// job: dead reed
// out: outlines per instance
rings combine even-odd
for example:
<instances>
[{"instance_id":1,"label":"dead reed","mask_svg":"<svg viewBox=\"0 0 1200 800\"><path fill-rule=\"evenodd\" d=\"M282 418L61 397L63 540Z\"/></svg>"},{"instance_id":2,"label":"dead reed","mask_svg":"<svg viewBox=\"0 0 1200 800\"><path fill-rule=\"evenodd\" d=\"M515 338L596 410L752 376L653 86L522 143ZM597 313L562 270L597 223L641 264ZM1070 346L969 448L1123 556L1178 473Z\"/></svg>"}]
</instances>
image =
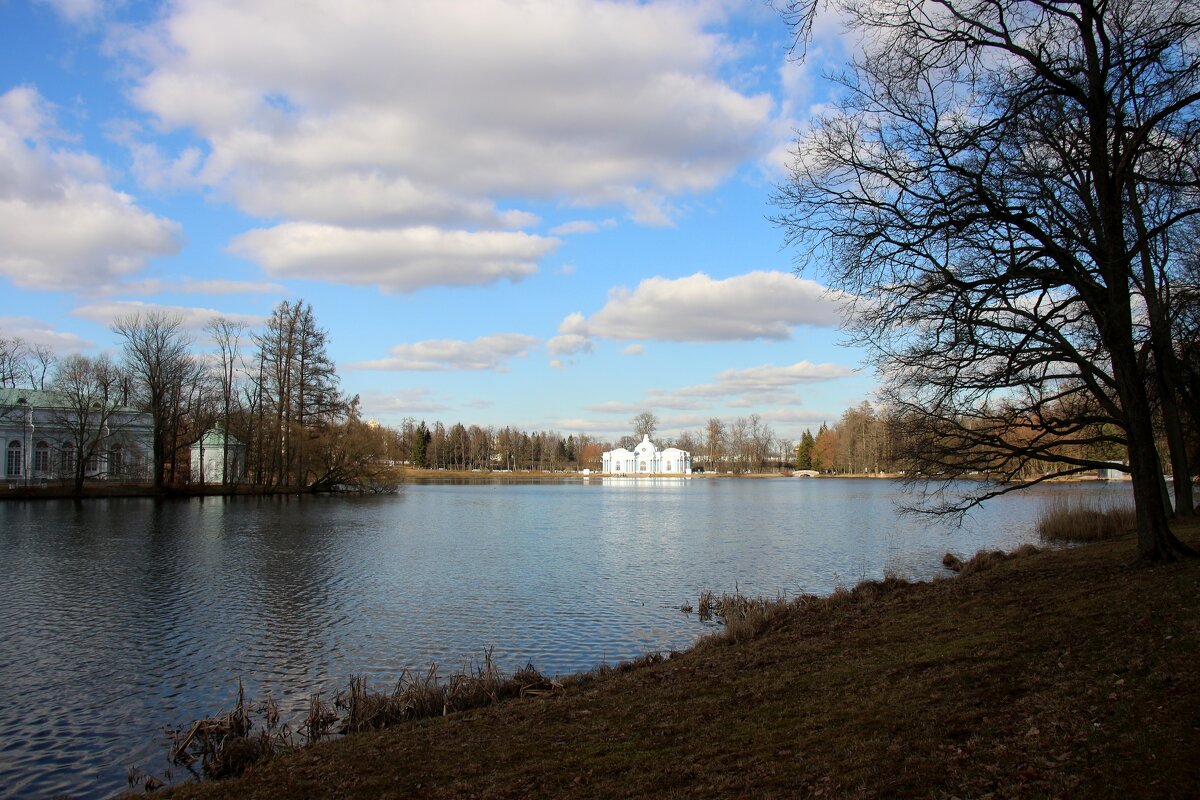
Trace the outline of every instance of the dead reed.
<instances>
[{"instance_id":1,"label":"dead reed","mask_svg":"<svg viewBox=\"0 0 1200 800\"><path fill-rule=\"evenodd\" d=\"M237 701L230 711L194 722L183 735L182 731L168 731L174 739L169 753L170 763L186 768L198 778L221 778L239 775L250 766L282 752L309 746L331 736L383 729L408 721L451 714L490 705L506 699L543 696L562 690L562 684L544 676L530 664L505 676L494 662L491 648L480 659L443 679L436 664L419 673L405 671L390 692L372 691L363 675L351 678L345 690L338 693L331 704L323 700L318 692L311 697L308 711L294 735L287 723L281 723L277 704L269 697L258 703L248 702L240 680ZM155 778L130 773L131 788L136 781L148 789Z\"/></svg>"},{"instance_id":2,"label":"dead reed","mask_svg":"<svg viewBox=\"0 0 1200 800\"><path fill-rule=\"evenodd\" d=\"M239 680L237 701L234 708L227 712L199 720L192 724L185 735L180 736L180 731L171 731L173 741L169 756L171 763L186 768L194 774L215 778L227 777L240 774L252 764L270 757L278 751L295 748L290 728L285 723L281 724L277 705L270 696L258 703L247 702L243 685Z\"/></svg>"},{"instance_id":3,"label":"dead reed","mask_svg":"<svg viewBox=\"0 0 1200 800\"><path fill-rule=\"evenodd\" d=\"M1117 538L1136 527L1135 511L1130 505L1112 501L1093 500L1076 504L1064 501L1054 502L1043 509L1038 520L1038 531L1043 540L1074 543L1104 541Z\"/></svg>"}]
</instances>

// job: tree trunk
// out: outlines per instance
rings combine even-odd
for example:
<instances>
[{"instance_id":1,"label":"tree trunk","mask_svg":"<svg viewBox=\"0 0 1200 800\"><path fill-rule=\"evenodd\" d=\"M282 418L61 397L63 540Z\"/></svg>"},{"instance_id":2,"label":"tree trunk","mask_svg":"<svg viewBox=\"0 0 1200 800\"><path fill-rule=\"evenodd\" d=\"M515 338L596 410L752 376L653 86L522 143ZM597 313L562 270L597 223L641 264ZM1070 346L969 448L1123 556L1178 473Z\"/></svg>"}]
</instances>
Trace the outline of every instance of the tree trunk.
<instances>
[{"instance_id":1,"label":"tree trunk","mask_svg":"<svg viewBox=\"0 0 1200 800\"><path fill-rule=\"evenodd\" d=\"M1112 365L1126 419L1127 449L1134 493L1137 524L1137 547L1140 558L1157 563L1166 563L1197 554L1179 540L1170 530L1167 510L1160 491L1163 481L1158 454L1154 439L1151 413L1144 386L1138 378L1136 359L1131 342L1126 347L1112 347Z\"/></svg>"}]
</instances>

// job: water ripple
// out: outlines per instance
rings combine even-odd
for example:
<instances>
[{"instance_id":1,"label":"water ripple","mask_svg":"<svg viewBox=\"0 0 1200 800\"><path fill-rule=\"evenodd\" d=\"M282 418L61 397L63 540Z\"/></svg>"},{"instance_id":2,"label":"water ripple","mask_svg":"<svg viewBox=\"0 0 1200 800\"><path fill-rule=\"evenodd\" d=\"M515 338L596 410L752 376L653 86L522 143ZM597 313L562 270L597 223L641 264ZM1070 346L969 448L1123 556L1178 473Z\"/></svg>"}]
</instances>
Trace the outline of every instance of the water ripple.
<instances>
[{"instance_id":1,"label":"water ripple","mask_svg":"<svg viewBox=\"0 0 1200 800\"><path fill-rule=\"evenodd\" d=\"M934 529L894 514L892 485L874 481L690 481L606 484L408 485L400 496L383 498L235 498L169 502L137 499L0 503L0 580L6 588L0 622L0 797L106 797L124 788L128 765L160 774L166 769L163 725L181 725L232 705L240 678L251 696L273 695L286 715L300 713L312 691L332 693L358 674L381 686L436 662L445 674L476 663L489 647L497 663L510 670L531 662L548 674L564 674L634 657L645 652L685 648L708 628L676 609L704 589L768 594L830 591L835 584L895 571L918 579L935 573L946 549L968 554L983 546L1010 547L1030 539L1038 497L998 502L965 530ZM1063 492L1124 491L1128 488L1068 487Z\"/></svg>"}]
</instances>

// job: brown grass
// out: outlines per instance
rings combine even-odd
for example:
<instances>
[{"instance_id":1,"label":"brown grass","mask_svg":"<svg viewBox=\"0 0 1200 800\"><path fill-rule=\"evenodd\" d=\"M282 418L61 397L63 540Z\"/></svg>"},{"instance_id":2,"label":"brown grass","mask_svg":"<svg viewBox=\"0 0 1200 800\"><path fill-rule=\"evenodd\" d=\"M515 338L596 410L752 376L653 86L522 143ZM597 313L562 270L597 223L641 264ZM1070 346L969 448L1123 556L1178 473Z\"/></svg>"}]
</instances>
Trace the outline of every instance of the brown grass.
<instances>
[{"instance_id":1,"label":"brown grass","mask_svg":"<svg viewBox=\"0 0 1200 800\"><path fill-rule=\"evenodd\" d=\"M1113 540L1133 530L1136 525L1135 511L1130 504L1110 501L1075 502L1055 502L1043 509L1038 520L1038 532L1044 541L1077 543Z\"/></svg>"},{"instance_id":2,"label":"brown grass","mask_svg":"<svg viewBox=\"0 0 1200 800\"><path fill-rule=\"evenodd\" d=\"M1162 798L1196 796L1200 770L1200 559L1154 568L1133 561L1134 542L1127 538L1084 547L979 560L977 569L958 578L911 585L894 577L842 589L829 598L793 597L755 637L723 641L624 668L605 668L538 699L503 703L329 741L256 764L241 777L177 788L173 798L417 797L428 798L778 797L915 798L983 797ZM1175 529L1193 547L1200 539L1200 524Z\"/></svg>"}]
</instances>

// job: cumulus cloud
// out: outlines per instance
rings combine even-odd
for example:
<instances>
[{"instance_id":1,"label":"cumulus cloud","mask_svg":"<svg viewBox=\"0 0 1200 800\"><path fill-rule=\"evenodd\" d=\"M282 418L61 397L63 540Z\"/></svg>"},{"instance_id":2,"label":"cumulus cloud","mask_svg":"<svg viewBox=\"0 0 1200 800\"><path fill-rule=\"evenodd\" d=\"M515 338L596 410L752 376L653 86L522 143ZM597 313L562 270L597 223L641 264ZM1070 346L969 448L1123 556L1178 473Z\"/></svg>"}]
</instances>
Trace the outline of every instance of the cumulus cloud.
<instances>
[{"instance_id":1,"label":"cumulus cloud","mask_svg":"<svg viewBox=\"0 0 1200 800\"><path fill-rule=\"evenodd\" d=\"M239 294L284 294L288 291L282 284L264 281L247 281L223 279L207 279L199 280L185 277L179 280L155 278L133 281L128 281L104 288L114 293L152 295L168 292L191 294L232 295Z\"/></svg>"},{"instance_id":2,"label":"cumulus cloud","mask_svg":"<svg viewBox=\"0 0 1200 800\"><path fill-rule=\"evenodd\" d=\"M778 407L803 405L804 399L793 387L836 380L855 374L854 368L830 363L815 364L807 361L801 361L791 365L780 366L766 365L743 369L729 369L715 374L713 382L670 390L654 389L647 391L641 401L607 401L587 406L587 410L596 414L632 414L647 408L683 411L698 410L718 404L733 408L761 409L775 407L772 418L788 422L788 415L801 416L807 412L783 412Z\"/></svg>"},{"instance_id":3,"label":"cumulus cloud","mask_svg":"<svg viewBox=\"0 0 1200 800\"><path fill-rule=\"evenodd\" d=\"M578 312L572 313L560 323L559 334L623 340L640 339L679 341L740 341L758 339L788 339L793 327L801 325L832 327L840 323L842 298L813 281L777 271L758 271L717 281L702 272L679 279L655 277L643 281L632 291L623 287L612 290L605 306L589 318Z\"/></svg>"},{"instance_id":4,"label":"cumulus cloud","mask_svg":"<svg viewBox=\"0 0 1200 800\"><path fill-rule=\"evenodd\" d=\"M696 396L722 396L752 392L764 392L798 385L828 382L853 375L856 370L847 366L829 363L816 364L806 361L800 361L794 364L785 366L764 365L750 368L725 370L717 374L715 383L678 389L677 394Z\"/></svg>"},{"instance_id":5,"label":"cumulus cloud","mask_svg":"<svg viewBox=\"0 0 1200 800\"><path fill-rule=\"evenodd\" d=\"M230 251L257 262L271 276L345 282L376 286L386 292L410 292L432 286L465 286L493 283L504 278L515 282L537 271L537 260L554 250L560 241L521 232L496 232L447 231L431 227L378 230L294 222L248 232L233 240Z\"/></svg>"},{"instance_id":6,"label":"cumulus cloud","mask_svg":"<svg viewBox=\"0 0 1200 800\"><path fill-rule=\"evenodd\" d=\"M500 333L480 337L472 341L449 339L430 340L409 344L400 344L389 349L391 355L386 358L351 364L350 368L377 370L413 371L443 371L476 370L507 371L507 362L516 357L522 357L539 342L535 337L515 333Z\"/></svg>"},{"instance_id":7,"label":"cumulus cloud","mask_svg":"<svg viewBox=\"0 0 1200 800\"><path fill-rule=\"evenodd\" d=\"M373 415L393 417L404 415L441 412L448 409L447 405L432 398L430 389L423 387L417 387L388 392L368 392L360 397L364 413Z\"/></svg>"},{"instance_id":8,"label":"cumulus cloud","mask_svg":"<svg viewBox=\"0 0 1200 800\"><path fill-rule=\"evenodd\" d=\"M107 185L105 168L92 155L55 146L63 137L54 127L53 110L32 87L17 87L0 96L0 243L0 273L19 287L44 290L87 289L111 282L140 271L151 258L178 252L180 231L178 224L139 208L133 198Z\"/></svg>"},{"instance_id":9,"label":"cumulus cloud","mask_svg":"<svg viewBox=\"0 0 1200 800\"><path fill-rule=\"evenodd\" d=\"M547 350L554 355L571 355L592 350L592 341L584 336L569 334L552 337L547 343Z\"/></svg>"},{"instance_id":10,"label":"cumulus cloud","mask_svg":"<svg viewBox=\"0 0 1200 800\"><path fill-rule=\"evenodd\" d=\"M115 319L135 314L162 313L179 317L184 328L195 331L201 330L214 318L223 317L232 321L243 323L250 327L256 327L264 323L264 317L257 315L227 312L210 308L167 305L126 300L120 300L84 305L73 310L72 315L99 323L106 326L111 325Z\"/></svg>"},{"instance_id":11,"label":"cumulus cloud","mask_svg":"<svg viewBox=\"0 0 1200 800\"><path fill-rule=\"evenodd\" d=\"M617 223L615 219L609 218L600 222L596 222L585 220L578 220L565 222L551 229L550 233L553 235L564 235L587 234L599 232L603 228L613 228Z\"/></svg>"},{"instance_id":12,"label":"cumulus cloud","mask_svg":"<svg viewBox=\"0 0 1200 800\"><path fill-rule=\"evenodd\" d=\"M57 330L55 325L28 316L5 316L0 318L0 336L21 338L27 345L40 345L48 347L59 356L94 348L95 344L74 333Z\"/></svg>"},{"instance_id":13,"label":"cumulus cloud","mask_svg":"<svg viewBox=\"0 0 1200 800\"><path fill-rule=\"evenodd\" d=\"M521 3L487 0L464 7L439 0L415 0L399 5L377 0L314 0L300 12L288 1L195 0L171 5L163 20L126 38L123 46L146 66L132 93L136 103L168 128L193 130L203 139L208 155L195 174L248 211L340 225L437 225L456 227L525 224L519 216L495 209L496 198L563 199L575 205L623 203L634 218L653 223L668 222L671 196L711 189L760 150L773 105L769 95L740 92L721 76L736 49L713 28L722 4L662 2L632 3L544 0Z\"/></svg>"}]
</instances>

